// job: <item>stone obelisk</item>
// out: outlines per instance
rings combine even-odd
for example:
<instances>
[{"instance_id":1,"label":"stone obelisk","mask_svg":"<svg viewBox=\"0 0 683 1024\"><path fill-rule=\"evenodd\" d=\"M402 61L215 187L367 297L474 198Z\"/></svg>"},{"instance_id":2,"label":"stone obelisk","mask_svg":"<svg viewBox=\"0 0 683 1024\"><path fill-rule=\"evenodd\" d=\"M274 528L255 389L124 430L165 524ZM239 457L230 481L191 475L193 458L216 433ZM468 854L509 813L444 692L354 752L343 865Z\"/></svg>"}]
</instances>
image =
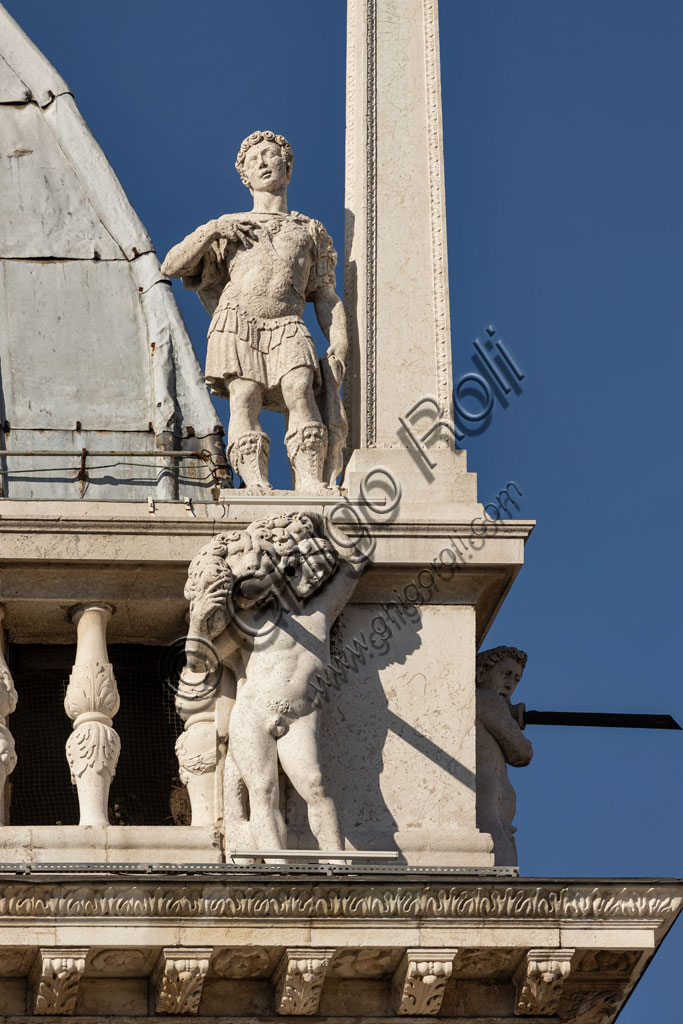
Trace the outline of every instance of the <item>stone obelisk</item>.
<instances>
[{"instance_id":1,"label":"stone obelisk","mask_svg":"<svg viewBox=\"0 0 683 1024\"><path fill-rule=\"evenodd\" d=\"M355 477L380 462L404 480L415 473L415 464L399 433L400 421L425 397L435 401L424 404L426 429L438 419L451 423L453 407L438 19L437 0L349 0L347 50L346 224L345 299L352 343L351 373L345 386L349 413L352 456L346 482L353 492ZM474 477L467 477L465 452L455 452L452 433L445 428L434 431L428 442L437 466L429 501L439 496L460 503L474 501Z\"/></svg>"}]
</instances>

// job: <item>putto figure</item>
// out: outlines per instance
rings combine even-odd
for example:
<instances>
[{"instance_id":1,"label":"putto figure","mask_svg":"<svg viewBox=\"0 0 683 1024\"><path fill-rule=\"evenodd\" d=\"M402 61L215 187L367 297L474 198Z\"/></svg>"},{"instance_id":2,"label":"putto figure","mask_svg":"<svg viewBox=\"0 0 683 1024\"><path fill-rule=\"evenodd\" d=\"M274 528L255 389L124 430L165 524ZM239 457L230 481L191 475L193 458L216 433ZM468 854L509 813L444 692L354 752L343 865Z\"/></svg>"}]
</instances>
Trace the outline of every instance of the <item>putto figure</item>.
<instances>
[{"instance_id":1,"label":"putto figure","mask_svg":"<svg viewBox=\"0 0 683 1024\"><path fill-rule=\"evenodd\" d=\"M318 731L324 687L320 680L330 659L330 629L352 595L364 564L341 557L316 516L293 512L252 522L246 529L216 536L192 559L185 593L190 602L189 634L186 643L187 664L180 681L187 692L205 685L207 648L210 643L237 680L236 697L230 718L225 784L226 819L237 833L245 833L260 851L287 848L286 826L280 807L278 764L307 805L311 829L322 850L340 850L342 840L336 808L326 789L318 751ZM239 789L244 784L248 793L248 814Z\"/></svg>"},{"instance_id":2,"label":"putto figure","mask_svg":"<svg viewBox=\"0 0 683 1024\"><path fill-rule=\"evenodd\" d=\"M161 270L170 277L181 277L185 286L196 291L212 318L208 334L206 381L213 393L230 401L228 457L248 488L257 493L272 490L267 473L269 440L258 422L261 409L283 412L286 420L285 441L295 490L316 493L330 488L341 470L347 426L339 395L349 343L343 305L335 290L336 255L330 238L320 222L288 209L287 192L294 157L287 139L270 131L256 131L242 142L235 166L254 198L251 212L224 215L198 228L168 253ZM312 301L321 328L330 345L325 356L319 361L311 335L301 319L307 301Z\"/></svg>"},{"instance_id":3,"label":"putto figure","mask_svg":"<svg viewBox=\"0 0 683 1024\"><path fill-rule=\"evenodd\" d=\"M521 678L527 659L526 653L513 647L502 646L478 653L476 661L476 715L477 827L493 837L495 864L510 866L518 865L513 822L516 806L515 792L508 779L506 763L516 767L529 765L533 755L532 745L522 733L524 704L510 704L510 698Z\"/></svg>"}]
</instances>

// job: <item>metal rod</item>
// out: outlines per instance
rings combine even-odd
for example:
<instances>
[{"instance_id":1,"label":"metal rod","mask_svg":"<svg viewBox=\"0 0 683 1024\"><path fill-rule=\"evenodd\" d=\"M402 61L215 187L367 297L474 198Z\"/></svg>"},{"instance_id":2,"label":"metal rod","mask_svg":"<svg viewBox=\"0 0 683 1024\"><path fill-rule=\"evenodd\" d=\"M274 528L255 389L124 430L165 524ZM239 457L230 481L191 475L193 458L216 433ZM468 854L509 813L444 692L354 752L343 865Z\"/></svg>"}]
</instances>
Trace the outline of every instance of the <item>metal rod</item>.
<instances>
[{"instance_id":1,"label":"metal rod","mask_svg":"<svg viewBox=\"0 0 683 1024\"><path fill-rule=\"evenodd\" d=\"M557 712L547 712L527 710L524 713L524 724L565 726L621 728L642 728L676 730L681 730L681 726L669 715L601 713Z\"/></svg>"},{"instance_id":2,"label":"metal rod","mask_svg":"<svg viewBox=\"0 0 683 1024\"><path fill-rule=\"evenodd\" d=\"M176 458L194 458L208 461L211 457L211 452L181 451L160 449L152 451L129 451L107 450L95 450L85 449L86 457L106 457L119 456L123 457ZM82 458L84 449L68 451L61 450L49 451L26 451L0 450L0 458L13 457L65 457Z\"/></svg>"},{"instance_id":3,"label":"metal rod","mask_svg":"<svg viewBox=\"0 0 683 1024\"><path fill-rule=\"evenodd\" d=\"M235 850L228 851L230 857L261 857L265 858L286 857L300 859L308 859L317 860L325 858L331 858L353 860L397 860L399 855L397 851L374 851L334 850L330 851L291 849L271 850Z\"/></svg>"}]
</instances>

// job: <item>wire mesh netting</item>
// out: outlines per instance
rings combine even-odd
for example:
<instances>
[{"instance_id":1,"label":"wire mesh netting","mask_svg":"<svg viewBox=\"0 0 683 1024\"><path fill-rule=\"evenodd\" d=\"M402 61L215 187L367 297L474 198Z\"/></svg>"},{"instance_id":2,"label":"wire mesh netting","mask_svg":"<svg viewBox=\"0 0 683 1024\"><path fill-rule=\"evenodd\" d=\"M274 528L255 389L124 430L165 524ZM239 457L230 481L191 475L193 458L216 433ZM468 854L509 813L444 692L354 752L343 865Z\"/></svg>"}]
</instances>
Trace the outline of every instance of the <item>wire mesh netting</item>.
<instances>
[{"instance_id":1,"label":"wire mesh netting","mask_svg":"<svg viewBox=\"0 0 683 1024\"><path fill-rule=\"evenodd\" d=\"M121 753L110 791L109 818L111 825L162 825L189 824L189 800L179 778L174 745L183 725L174 709L174 694L164 678L164 648L139 645L110 645L108 649L122 703L113 724L121 739ZM17 749L17 766L11 777L10 823L16 825L78 825L78 802L65 755L65 744L73 727L64 710L64 696L75 657L75 647L51 645L11 645L11 667L19 699L10 723Z\"/></svg>"}]
</instances>

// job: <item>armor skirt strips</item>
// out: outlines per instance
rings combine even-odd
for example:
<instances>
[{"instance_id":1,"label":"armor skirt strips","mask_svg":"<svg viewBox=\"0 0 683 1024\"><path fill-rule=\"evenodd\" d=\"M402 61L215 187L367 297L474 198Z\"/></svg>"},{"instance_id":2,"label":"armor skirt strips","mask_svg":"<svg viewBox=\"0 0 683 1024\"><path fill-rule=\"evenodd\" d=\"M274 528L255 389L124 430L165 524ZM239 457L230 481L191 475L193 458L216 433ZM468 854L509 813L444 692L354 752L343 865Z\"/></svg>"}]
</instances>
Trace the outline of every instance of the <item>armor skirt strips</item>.
<instances>
[{"instance_id":1,"label":"armor skirt strips","mask_svg":"<svg viewBox=\"0 0 683 1024\"><path fill-rule=\"evenodd\" d=\"M216 309L209 330L205 378L213 393L220 397L228 397L228 386L234 378L244 378L262 384L265 389L264 408L282 412L281 378L293 368L308 366L314 371L314 390L318 390L321 382L318 358L312 337L300 317L293 315L277 318L267 319L248 314L237 305L227 304Z\"/></svg>"}]
</instances>

